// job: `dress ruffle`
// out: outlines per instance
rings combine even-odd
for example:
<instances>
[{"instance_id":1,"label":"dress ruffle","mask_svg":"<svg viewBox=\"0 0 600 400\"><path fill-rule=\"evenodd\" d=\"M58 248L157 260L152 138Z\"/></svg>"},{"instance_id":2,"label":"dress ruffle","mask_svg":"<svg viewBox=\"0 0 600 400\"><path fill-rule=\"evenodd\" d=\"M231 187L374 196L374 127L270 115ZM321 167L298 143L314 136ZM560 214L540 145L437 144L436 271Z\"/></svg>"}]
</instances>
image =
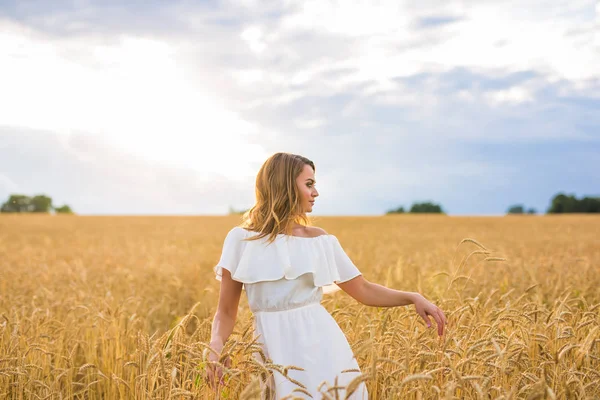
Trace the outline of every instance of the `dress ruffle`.
<instances>
[{"instance_id":1,"label":"dress ruffle","mask_svg":"<svg viewBox=\"0 0 600 400\"><path fill-rule=\"evenodd\" d=\"M284 279L292 280L309 272L313 275L314 285L322 287L347 281L361 274L358 269L344 251L336 236L328 234L310 238L279 234L273 243L268 243L267 237L256 240L246 241L242 239L259 234L240 227L234 227L228 234L224 242L222 254L218 264L214 268L217 280L221 280L222 268L229 270L233 280L249 284L264 281L274 281Z\"/></svg>"}]
</instances>

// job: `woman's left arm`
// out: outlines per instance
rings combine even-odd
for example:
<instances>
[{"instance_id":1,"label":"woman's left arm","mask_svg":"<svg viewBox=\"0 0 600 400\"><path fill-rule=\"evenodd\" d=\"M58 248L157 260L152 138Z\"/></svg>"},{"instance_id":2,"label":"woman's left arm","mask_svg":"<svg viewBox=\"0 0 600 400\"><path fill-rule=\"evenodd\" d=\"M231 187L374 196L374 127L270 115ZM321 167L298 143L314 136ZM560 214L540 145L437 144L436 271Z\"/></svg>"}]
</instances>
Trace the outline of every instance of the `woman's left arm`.
<instances>
[{"instance_id":1,"label":"woman's left arm","mask_svg":"<svg viewBox=\"0 0 600 400\"><path fill-rule=\"evenodd\" d=\"M443 335L446 318L442 310L426 299L420 294L416 292L407 292L391 289L381 285L367 281L361 274L353 279L336 284L343 290L356 300L365 305L377 307L393 307L414 304L417 312L423 319L430 328L431 324L429 316L433 317L438 327L438 335Z\"/></svg>"}]
</instances>

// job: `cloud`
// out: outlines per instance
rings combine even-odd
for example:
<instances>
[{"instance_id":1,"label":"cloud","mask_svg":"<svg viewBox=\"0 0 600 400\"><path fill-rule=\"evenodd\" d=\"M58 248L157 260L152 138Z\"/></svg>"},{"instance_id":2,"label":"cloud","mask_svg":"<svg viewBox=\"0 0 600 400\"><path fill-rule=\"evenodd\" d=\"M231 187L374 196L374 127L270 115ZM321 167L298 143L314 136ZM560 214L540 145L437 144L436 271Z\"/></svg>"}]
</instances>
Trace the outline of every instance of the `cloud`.
<instances>
[{"instance_id":1,"label":"cloud","mask_svg":"<svg viewBox=\"0 0 600 400\"><path fill-rule=\"evenodd\" d=\"M227 1L131 4L118 2L52 3L8 3L8 18L0 21L0 43L8 50L0 54L0 64L10 72L0 79L4 92L0 125L15 127L10 132L37 132L50 138L47 146L77 164L111 193L131 186L130 203L144 204L144 210L174 209L193 213L197 204L209 213L239 195L239 208L249 205L252 191L232 191L231 182L252 187L254 174L267 155L280 150L300 153L316 160L322 195L315 213L378 213L397 204L428 199L441 202L452 212L501 213L520 187L537 207L557 190L589 190L595 178L585 165L598 155L600 116L600 45L597 41L598 12L592 1L529 2L526 10L513 1L379 2L288 1L271 3ZM579 172L562 170L553 164L547 166L550 176L536 176L534 185L527 178L542 156L581 167ZM28 177L0 170L0 187L35 187ZM120 210L119 203L81 198L84 210ZM93 167L97 162L112 163L136 172L131 176ZM181 205L152 191L167 184L177 198L194 199ZM78 200L94 187L72 184L68 195ZM216 182L212 195L197 182ZM61 166L47 182L56 180L68 168ZM96 151L86 151L86 140L92 140ZM514 159L524 148L532 152L529 159L523 154ZM137 158L132 165L121 153ZM137 173L142 181L132 183ZM143 175L148 170L155 179Z\"/></svg>"},{"instance_id":2,"label":"cloud","mask_svg":"<svg viewBox=\"0 0 600 400\"><path fill-rule=\"evenodd\" d=\"M0 54L0 63L5 73L0 76L0 85L5 95L0 98L0 125L61 133L68 132L84 132L109 138L112 143L138 155L163 163L221 172L231 176L249 175L251 165L266 157L259 145L249 139L258 128L223 106L199 86L190 85L185 78L185 70L180 67L177 47L163 39L123 35L105 40L96 37L68 38L48 38L38 31L15 23L0 24L0 42L7 51Z\"/></svg>"},{"instance_id":3,"label":"cloud","mask_svg":"<svg viewBox=\"0 0 600 400\"><path fill-rule=\"evenodd\" d=\"M443 25L450 24L460 21L463 18L454 16L446 15L448 16L432 16L419 18L416 23L417 27L422 28L427 28L438 27Z\"/></svg>"},{"instance_id":4,"label":"cloud","mask_svg":"<svg viewBox=\"0 0 600 400\"><path fill-rule=\"evenodd\" d=\"M146 161L116 148L99 137L87 134L75 134L67 136L47 132L1 127L0 132L0 186L0 198L7 198L9 194L17 192L30 195L44 193L53 198L55 204L68 203L78 214L226 214L230 205L239 208L253 201L253 185L248 183L213 174L205 176L195 170L168 166Z\"/></svg>"}]
</instances>

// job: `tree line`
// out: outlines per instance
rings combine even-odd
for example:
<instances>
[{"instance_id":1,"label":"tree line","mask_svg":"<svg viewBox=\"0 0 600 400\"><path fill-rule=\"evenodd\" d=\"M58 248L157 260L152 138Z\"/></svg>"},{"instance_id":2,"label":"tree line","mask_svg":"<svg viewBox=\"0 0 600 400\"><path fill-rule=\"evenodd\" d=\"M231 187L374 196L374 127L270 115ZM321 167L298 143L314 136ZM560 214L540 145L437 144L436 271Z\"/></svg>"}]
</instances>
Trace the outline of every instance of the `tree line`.
<instances>
[{"instance_id":1,"label":"tree line","mask_svg":"<svg viewBox=\"0 0 600 400\"><path fill-rule=\"evenodd\" d=\"M574 195L568 195L564 193L559 193L552 198L550 205L546 211L547 214L572 213L600 213L600 197L583 197L579 199ZM525 214L525 206L521 204L517 204L508 208L507 213L510 214ZM535 209L531 208L526 212L529 214L534 214L536 213Z\"/></svg>"},{"instance_id":2,"label":"tree line","mask_svg":"<svg viewBox=\"0 0 600 400\"><path fill-rule=\"evenodd\" d=\"M401 214L406 212L411 213L435 213L446 214L443 210L441 205L430 202L423 202L419 203L413 203L409 210L410 211L406 211L403 206L401 206L395 209L388 210L385 214Z\"/></svg>"},{"instance_id":3,"label":"tree line","mask_svg":"<svg viewBox=\"0 0 600 400\"><path fill-rule=\"evenodd\" d=\"M600 197L585 197L578 199L573 195L567 195L563 193L559 193L551 199L551 203L546 212L547 214L570 213L600 213ZM413 203L408 212L401 206L395 209L387 211L386 214L416 213L438 213L445 214L441 205L431 202ZM537 210L531 207L527 208L522 204L516 204L508 207L507 214L537 214Z\"/></svg>"},{"instance_id":4,"label":"tree line","mask_svg":"<svg viewBox=\"0 0 600 400\"><path fill-rule=\"evenodd\" d=\"M19 194L11 194L8 199L0 208L0 213L49 213L72 214L74 213L70 206L66 204L59 206L54 206L51 197L41 194L30 196ZM600 197L592 197L586 196L579 199L572 195L568 195L563 193L559 193L552 198L551 203L546 212L547 214L570 213L600 213ZM407 210L402 206L387 211L386 214L419 213L430 213L445 214L441 205L429 201L427 202L416 202ZM507 214L535 214L538 212L533 208L527 208L522 204L516 204L508 207ZM229 214L240 214L244 212L243 210L236 210L230 207Z\"/></svg>"},{"instance_id":5,"label":"tree line","mask_svg":"<svg viewBox=\"0 0 600 400\"><path fill-rule=\"evenodd\" d=\"M55 206L53 204L52 198L42 194L31 196L20 194L11 194L8 199L0 208L0 213L47 213L54 212L60 214L73 214L73 211L69 205Z\"/></svg>"}]
</instances>

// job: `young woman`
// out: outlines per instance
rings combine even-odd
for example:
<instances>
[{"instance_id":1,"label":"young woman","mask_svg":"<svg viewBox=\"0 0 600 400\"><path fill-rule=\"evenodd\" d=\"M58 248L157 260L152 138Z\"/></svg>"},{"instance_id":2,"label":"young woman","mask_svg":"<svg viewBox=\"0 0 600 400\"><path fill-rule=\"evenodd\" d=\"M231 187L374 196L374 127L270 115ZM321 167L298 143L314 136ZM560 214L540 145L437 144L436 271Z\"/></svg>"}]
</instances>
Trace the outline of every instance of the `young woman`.
<instances>
[{"instance_id":1,"label":"young woman","mask_svg":"<svg viewBox=\"0 0 600 400\"><path fill-rule=\"evenodd\" d=\"M244 287L254 319L254 328L265 354L275 364L300 367L304 370L288 370L289 377L303 385L313 398L319 398L318 386L324 381L330 386L345 386L361 373L345 336L333 318L320 303L324 287L335 284L359 302L373 307L390 307L414 304L417 312L430 328L430 315L436 321L439 336L443 334L446 318L441 310L418 293L398 291L367 281L345 252L336 237L319 228L310 226L306 213L311 212L317 195L314 163L305 157L287 153L276 153L265 162L258 173L256 181L256 204L244 214L242 225L230 230L225 239L221 257L215 269L216 277L221 281L219 302L213 323L210 346L217 354L211 353L209 360L217 361L225 343L234 328L241 292ZM292 392L300 386L275 371L269 384L277 399L290 395L303 396L303 392ZM207 381L212 384L223 376L221 368L208 368ZM351 398L368 399L368 392L362 382ZM355 372L341 372L350 368Z\"/></svg>"}]
</instances>

